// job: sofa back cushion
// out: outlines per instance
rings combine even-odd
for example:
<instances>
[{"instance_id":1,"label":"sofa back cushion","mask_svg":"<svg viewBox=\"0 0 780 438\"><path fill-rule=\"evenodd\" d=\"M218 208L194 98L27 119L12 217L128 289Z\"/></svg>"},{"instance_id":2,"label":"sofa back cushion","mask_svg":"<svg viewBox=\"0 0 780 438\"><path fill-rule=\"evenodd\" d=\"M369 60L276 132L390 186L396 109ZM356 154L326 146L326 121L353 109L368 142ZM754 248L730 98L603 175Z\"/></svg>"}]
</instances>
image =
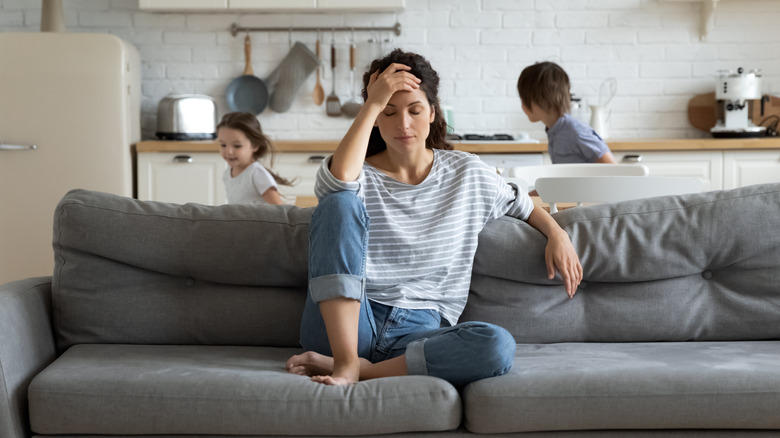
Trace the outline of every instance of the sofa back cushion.
<instances>
[{"instance_id":1,"label":"sofa back cushion","mask_svg":"<svg viewBox=\"0 0 780 438\"><path fill-rule=\"evenodd\" d=\"M473 271L470 298L461 320L481 320L506 327L520 343L780 339L780 326L777 322L780 298L780 183L731 190L632 201L569 209L554 216L571 237L585 270L585 279L573 300L568 300L559 277L548 281L544 261L545 237L524 222L508 217L489 222L481 234ZM313 210L287 206L226 205L217 207L149 202L77 189L67 194L56 209L54 221L55 270L53 280L54 323L59 348L84 343L249 345L297 347L300 319L306 295L309 221Z\"/></svg>"},{"instance_id":2,"label":"sofa back cushion","mask_svg":"<svg viewBox=\"0 0 780 438\"><path fill-rule=\"evenodd\" d=\"M647 199L569 209L556 214L555 219L569 234L582 262L585 278L573 300L568 300L559 277L548 281L543 257L546 240L540 233L523 222L506 217L491 223L481 232L468 304L461 320L487 320L505 327L522 343L573 342L711 341L780 339L780 207L780 184L767 184L722 191Z\"/></svg>"},{"instance_id":3,"label":"sofa back cushion","mask_svg":"<svg viewBox=\"0 0 780 438\"><path fill-rule=\"evenodd\" d=\"M55 255L53 286L54 323L59 349L83 343L178 344L297 346L301 311L306 296L308 244L308 226L312 210L289 206L269 206L227 205L215 207L192 204L181 205L142 201L93 191L75 190L66 194L55 211L53 244Z\"/></svg>"}]
</instances>

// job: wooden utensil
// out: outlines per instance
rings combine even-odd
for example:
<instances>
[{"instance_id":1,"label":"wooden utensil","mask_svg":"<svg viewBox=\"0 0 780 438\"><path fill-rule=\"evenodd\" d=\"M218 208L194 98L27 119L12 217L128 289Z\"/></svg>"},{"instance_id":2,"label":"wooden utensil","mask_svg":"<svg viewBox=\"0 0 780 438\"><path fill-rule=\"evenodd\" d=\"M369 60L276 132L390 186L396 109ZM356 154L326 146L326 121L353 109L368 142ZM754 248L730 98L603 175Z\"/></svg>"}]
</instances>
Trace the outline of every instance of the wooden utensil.
<instances>
[{"instance_id":1,"label":"wooden utensil","mask_svg":"<svg viewBox=\"0 0 780 438\"><path fill-rule=\"evenodd\" d=\"M751 102L752 108L752 119L754 124L758 125L769 126L771 122L766 118L773 117L772 121L780 121L780 97L776 96L766 95L764 97L769 99L763 103L763 116L761 110L761 101L755 101ZM761 123L765 121L767 123Z\"/></svg>"},{"instance_id":2,"label":"wooden utensil","mask_svg":"<svg viewBox=\"0 0 780 438\"><path fill-rule=\"evenodd\" d=\"M321 67L318 65L316 73L316 82L313 93L313 100L315 104L319 106L323 103L324 99L324 90L321 83L320 78L320 71ZM318 38L316 42L316 54L318 63L321 63L321 58L320 39Z\"/></svg>"},{"instance_id":3,"label":"wooden utensil","mask_svg":"<svg viewBox=\"0 0 780 438\"><path fill-rule=\"evenodd\" d=\"M336 80L335 76L336 72L336 55L335 40L331 39L331 58L332 80L332 90L326 101L326 112L328 116L335 117L341 116L341 108L340 101L336 93Z\"/></svg>"},{"instance_id":4,"label":"wooden utensil","mask_svg":"<svg viewBox=\"0 0 780 438\"><path fill-rule=\"evenodd\" d=\"M711 92L694 96L688 103L688 119L692 126L703 131L710 132L710 129L715 126L717 119L716 109L717 103L715 96L715 92Z\"/></svg>"}]
</instances>

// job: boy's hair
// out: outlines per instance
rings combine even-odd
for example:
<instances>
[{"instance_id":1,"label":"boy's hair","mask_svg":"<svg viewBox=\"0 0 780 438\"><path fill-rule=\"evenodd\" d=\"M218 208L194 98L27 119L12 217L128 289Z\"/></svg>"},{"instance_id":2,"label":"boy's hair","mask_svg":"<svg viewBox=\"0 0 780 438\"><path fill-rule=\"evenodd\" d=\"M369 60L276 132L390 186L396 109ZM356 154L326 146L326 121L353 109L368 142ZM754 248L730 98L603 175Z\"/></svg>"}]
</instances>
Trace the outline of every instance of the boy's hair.
<instances>
[{"instance_id":1,"label":"boy's hair","mask_svg":"<svg viewBox=\"0 0 780 438\"><path fill-rule=\"evenodd\" d=\"M275 149L270 141L264 134L258 120L253 114L245 112L232 112L224 115L216 128L216 132L221 128L225 128L234 129L243 132L253 146L257 146L257 150L253 151L253 159L258 160L269 154L269 166L265 168L273 177L278 184L285 185L293 185L293 182L276 174L272 169L273 165Z\"/></svg>"},{"instance_id":2,"label":"boy's hair","mask_svg":"<svg viewBox=\"0 0 780 438\"><path fill-rule=\"evenodd\" d=\"M404 51L400 49L395 49L382 58L375 59L363 76L363 84L362 95L364 102L367 98L367 88L371 74L378 70L382 72L393 63L399 63L411 67L410 73L421 80L420 88L425 94L434 113L434 120L430 126L430 132L426 142L426 149L437 149L452 150L452 145L446 141L446 133L447 125L440 105L438 93L439 89L439 78L438 74L427 60L419 54ZM366 155L368 157L385 150L387 147L377 127L374 127L371 133Z\"/></svg>"},{"instance_id":3,"label":"boy's hair","mask_svg":"<svg viewBox=\"0 0 780 438\"><path fill-rule=\"evenodd\" d=\"M562 115L570 112L571 99L569 78L566 72L558 65L552 62L540 62L525 68L518 79L517 88L521 99L528 109L534 104L543 110L549 112L554 111Z\"/></svg>"}]
</instances>

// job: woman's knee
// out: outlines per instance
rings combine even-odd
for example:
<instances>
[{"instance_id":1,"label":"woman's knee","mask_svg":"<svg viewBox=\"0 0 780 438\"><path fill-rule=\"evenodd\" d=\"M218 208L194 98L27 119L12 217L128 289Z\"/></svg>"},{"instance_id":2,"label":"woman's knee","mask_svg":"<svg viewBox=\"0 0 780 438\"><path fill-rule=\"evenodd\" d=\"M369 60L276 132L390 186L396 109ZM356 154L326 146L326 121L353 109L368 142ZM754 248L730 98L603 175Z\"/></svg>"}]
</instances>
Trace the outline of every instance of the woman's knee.
<instances>
[{"instance_id":1,"label":"woman's knee","mask_svg":"<svg viewBox=\"0 0 780 438\"><path fill-rule=\"evenodd\" d=\"M514 360L516 345L515 340L508 331L496 325L480 322L468 322L458 324L440 335L429 338L424 341L423 352L420 363L424 363L424 373L430 375L442 378L457 386L463 386L480 379L499 376L507 373L511 367ZM411 360L409 350L407 350L407 361Z\"/></svg>"},{"instance_id":2,"label":"woman's knee","mask_svg":"<svg viewBox=\"0 0 780 438\"><path fill-rule=\"evenodd\" d=\"M356 193L352 191L339 191L327 195L320 199L313 216L312 220L330 217L340 217L348 220L352 219L362 223L367 217L364 203L358 198Z\"/></svg>"},{"instance_id":3,"label":"woman's knee","mask_svg":"<svg viewBox=\"0 0 780 438\"><path fill-rule=\"evenodd\" d=\"M363 296L369 220L362 200L358 198L354 192L336 192L322 198L310 222L309 251L309 278L310 294L316 302L337 297L359 299Z\"/></svg>"},{"instance_id":4,"label":"woman's knee","mask_svg":"<svg viewBox=\"0 0 780 438\"><path fill-rule=\"evenodd\" d=\"M491 370L492 376L497 376L502 375L509 371L513 363L516 349L516 342L512 335L505 329L499 326L493 324L480 322L465 323L470 326L469 331L471 335L473 353L483 361L483 365L486 369Z\"/></svg>"}]
</instances>

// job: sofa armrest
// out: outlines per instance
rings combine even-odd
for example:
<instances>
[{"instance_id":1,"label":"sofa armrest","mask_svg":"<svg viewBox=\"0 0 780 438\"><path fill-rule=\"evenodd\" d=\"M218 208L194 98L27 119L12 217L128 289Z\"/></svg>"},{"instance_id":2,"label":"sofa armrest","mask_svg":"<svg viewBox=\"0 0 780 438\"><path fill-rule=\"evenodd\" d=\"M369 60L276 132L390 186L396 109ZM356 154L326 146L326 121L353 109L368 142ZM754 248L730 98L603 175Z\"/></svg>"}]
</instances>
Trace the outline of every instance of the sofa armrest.
<instances>
[{"instance_id":1,"label":"sofa armrest","mask_svg":"<svg viewBox=\"0 0 780 438\"><path fill-rule=\"evenodd\" d=\"M31 379L56 358L56 352L51 323L51 277L36 277L0 285L0 436L7 438L24 438L30 436L27 402L27 390Z\"/></svg>"}]
</instances>

